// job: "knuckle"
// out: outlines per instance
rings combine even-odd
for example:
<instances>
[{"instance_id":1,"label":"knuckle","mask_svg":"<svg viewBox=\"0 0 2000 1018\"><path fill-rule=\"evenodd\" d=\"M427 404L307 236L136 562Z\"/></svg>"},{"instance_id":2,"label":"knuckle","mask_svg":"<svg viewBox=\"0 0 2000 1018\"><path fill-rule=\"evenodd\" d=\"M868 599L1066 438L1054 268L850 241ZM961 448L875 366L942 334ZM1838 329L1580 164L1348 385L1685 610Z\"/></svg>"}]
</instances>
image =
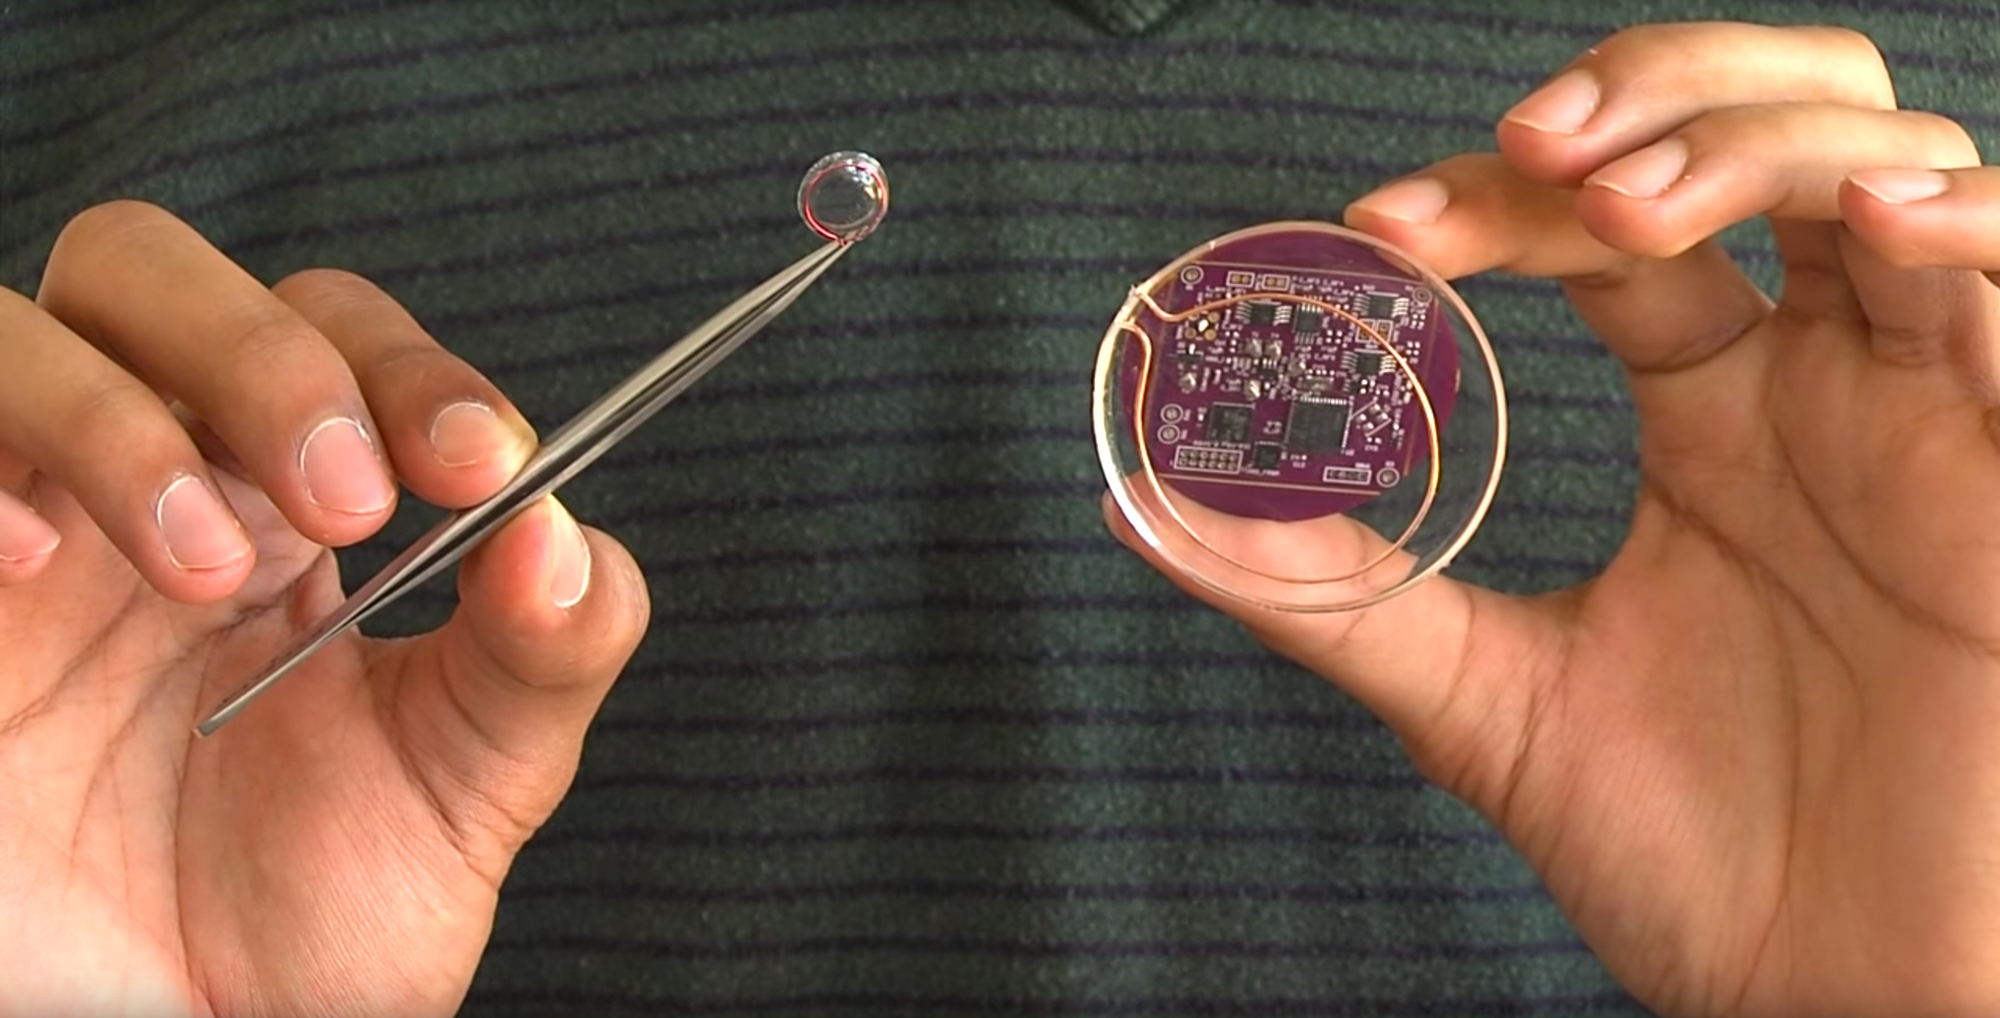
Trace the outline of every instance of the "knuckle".
<instances>
[{"instance_id":1,"label":"knuckle","mask_svg":"<svg viewBox=\"0 0 2000 1018\"><path fill-rule=\"evenodd\" d=\"M1872 38L1863 32L1846 26L1829 25L1806 28L1831 49L1839 51L1852 65L1842 77L1857 82L1867 80L1871 89L1886 107L1894 105L1893 85L1885 56Z\"/></svg>"},{"instance_id":2,"label":"knuckle","mask_svg":"<svg viewBox=\"0 0 2000 1018\"><path fill-rule=\"evenodd\" d=\"M93 206L71 218L61 229L49 255L38 300L53 313L82 329L89 329L88 322L77 318L79 306L88 304L77 297L88 290L89 282L103 265L115 258L133 258L134 249L143 252L164 228L179 222L159 207L137 200L121 199Z\"/></svg>"},{"instance_id":3,"label":"knuckle","mask_svg":"<svg viewBox=\"0 0 2000 1018\"><path fill-rule=\"evenodd\" d=\"M237 373L275 381L290 377L309 377L318 373L318 349L325 344L311 327L293 315L271 312L254 312L240 322L219 348L223 359Z\"/></svg>"},{"instance_id":4,"label":"knuckle","mask_svg":"<svg viewBox=\"0 0 2000 1018\"><path fill-rule=\"evenodd\" d=\"M39 314L39 310L33 301L25 295L4 286L0 286L0 318L13 318L18 321L20 317Z\"/></svg>"},{"instance_id":5,"label":"knuckle","mask_svg":"<svg viewBox=\"0 0 2000 1018\"><path fill-rule=\"evenodd\" d=\"M1979 150L1977 140L1962 124L1947 116L1925 111L1903 111L1897 116L1913 118L1927 137L1933 158L1938 161L1949 164L1948 168L1979 166Z\"/></svg>"},{"instance_id":6,"label":"knuckle","mask_svg":"<svg viewBox=\"0 0 2000 1018\"><path fill-rule=\"evenodd\" d=\"M292 273L273 286L273 291L288 302L306 301L315 304L341 304L374 297L378 291L374 285L364 278L350 271L329 267L312 267Z\"/></svg>"},{"instance_id":7,"label":"knuckle","mask_svg":"<svg viewBox=\"0 0 2000 1018\"><path fill-rule=\"evenodd\" d=\"M164 411L155 395L134 379L110 380L76 393L58 405L48 433L57 450L68 451L85 460L96 461L108 452L116 449L120 463L149 460L163 447L185 444L185 433Z\"/></svg>"},{"instance_id":8,"label":"knuckle","mask_svg":"<svg viewBox=\"0 0 2000 1018\"><path fill-rule=\"evenodd\" d=\"M1580 54L1573 64L1589 63L1600 76L1604 75L1607 69L1613 69L1625 62L1634 48L1642 45L1646 36L1652 33L1659 26L1639 25L1623 28L1601 38Z\"/></svg>"},{"instance_id":9,"label":"knuckle","mask_svg":"<svg viewBox=\"0 0 2000 1018\"><path fill-rule=\"evenodd\" d=\"M58 235L56 251L85 254L116 247L121 248L150 232L181 226L180 222L159 206L133 199L119 199L93 206L71 218ZM52 253L52 263L59 257Z\"/></svg>"},{"instance_id":10,"label":"knuckle","mask_svg":"<svg viewBox=\"0 0 2000 1018\"><path fill-rule=\"evenodd\" d=\"M1604 37L1586 51L1584 57L1601 66L1617 67L1665 60L1679 66L1687 61L1690 53L1704 48L1716 24L1693 22L1639 23L1622 28Z\"/></svg>"},{"instance_id":11,"label":"knuckle","mask_svg":"<svg viewBox=\"0 0 2000 1018\"><path fill-rule=\"evenodd\" d=\"M394 344L380 351L366 363L356 366L357 373L367 385L388 384L415 389L427 389L440 384L452 384L462 381L462 375L471 374L473 370L461 360L440 347L418 343Z\"/></svg>"},{"instance_id":12,"label":"knuckle","mask_svg":"<svg viewBox=\"0 0 2000 1018\"><path fill-rule=\"evenodd\" d=\"M1876 322L1872 324L1869 340L1870 351L1875 357L1892 366L1915 368L1929 365L1936 361L1940 346L1938 338L1931 329L1900 324Z\"/></svg>"}]
</instances>

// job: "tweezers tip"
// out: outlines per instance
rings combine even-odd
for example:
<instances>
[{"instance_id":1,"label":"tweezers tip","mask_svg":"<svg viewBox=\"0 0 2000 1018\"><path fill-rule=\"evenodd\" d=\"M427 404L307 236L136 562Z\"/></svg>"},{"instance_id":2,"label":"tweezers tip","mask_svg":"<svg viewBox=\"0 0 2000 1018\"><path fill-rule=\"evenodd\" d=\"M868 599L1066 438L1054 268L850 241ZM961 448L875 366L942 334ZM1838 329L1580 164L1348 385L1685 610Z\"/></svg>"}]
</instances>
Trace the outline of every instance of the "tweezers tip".
<instances>
[{"instance_id":1,"label":"tweezers tip","mask_svg":"<svg viewBox=\"0 0 2000 1018\"><path fill-rule=\"evenodd\" d=\"M194 726L194 732L198 737L206 738L211 736L245 709L253 700L282 675L283 671L267 672L255 681L239 689L227 697Z\"/></svg>"},{"instance_id":2,"label":"tweezers tip","mask_svg":"<svg viewBox=\"0 0 2000 1018\"><path fill-rule=\"evenodd\" d=\"M233 702L224 704L194 726L193 731L196 737L205 739L213 735L235 715L237 705Z\"/></svg>"}]
</instances>

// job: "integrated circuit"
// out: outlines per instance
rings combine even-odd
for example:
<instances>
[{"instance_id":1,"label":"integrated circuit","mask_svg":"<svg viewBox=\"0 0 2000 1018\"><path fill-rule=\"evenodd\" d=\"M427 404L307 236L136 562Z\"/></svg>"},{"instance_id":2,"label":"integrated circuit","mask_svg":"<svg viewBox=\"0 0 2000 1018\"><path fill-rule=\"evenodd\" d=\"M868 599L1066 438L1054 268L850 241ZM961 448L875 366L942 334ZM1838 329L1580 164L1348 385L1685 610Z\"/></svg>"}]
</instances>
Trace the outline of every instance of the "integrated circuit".
<instances>
[{"instance_id":1,"label":"integrated circuit","mask_svg":"<svg viewBox=\"0 0 2000 1018\"><path fill-rule=\"evenodd\" d=\"M1286 437L1288 450L1313 457L1338 452L1346 446L1350 406L1346 402L1300 399L1290 404Z\"/></svg>"},{"instance_id":2,"label":"integrated circuit","mask_svg":"<svg viewBox=\"0 0 2000 1018\"><path fill-rule=\"evenodd\" d=\"M1271 443L1259 443L1254 450L1252 460L1252 468L1259 472L1268 472L1278 470L1285 452L1284 446Z\"/></svg>"},{"instance_id":3,"label":"integrated circuit","mask_svg":"<svg viewBox=\"0 0 2000 1018\"><path fill-rule=\"evenodd\" d=\"M1238 445L1248 443L1254 408L1249 405L1226 403L1217 403L1210 406L1205 415L1203 436L1211 444Z\"/></svg>"}]
</instances>

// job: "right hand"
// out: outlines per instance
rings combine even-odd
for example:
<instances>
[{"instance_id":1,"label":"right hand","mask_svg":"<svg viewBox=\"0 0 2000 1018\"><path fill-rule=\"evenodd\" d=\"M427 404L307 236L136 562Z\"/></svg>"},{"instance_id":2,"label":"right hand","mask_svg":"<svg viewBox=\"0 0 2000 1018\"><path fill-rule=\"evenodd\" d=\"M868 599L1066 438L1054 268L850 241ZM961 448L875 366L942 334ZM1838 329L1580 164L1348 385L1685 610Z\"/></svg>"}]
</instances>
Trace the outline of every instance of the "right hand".
<instances>
[{"instance_id":1,"label":"right hand","mask_svg":"<svg viewBox=\"0 0 2000 1018\"><path fill-rule=\"evenodd\" d=\"M586 725L646 629L647 592L632 558L607 535L581 529L552 498L523 513L463 561L458 612L435 633L395 642L344 634L209 741L190 736L196 718L343 599L331 548L366 539L391 517L399 483L438 506L465 507L495 492L535 450L533 430L493 384L439 346L381 290L347 273L311 270L267 288L161 209L118 202L79 215L54 246L38 301L0 291L0 818L0 956L9 959L0 1013L453 1014L490 932L498 888L517 850L548 816L574 776Z\"/></svg>"},{"instance_id":2,"label":"right hand","mask_svg":"<svg viewBox=\"0 0 2000 1018\"><path fill-rule=\"evenodd\" d=\"M1626 367L1639 422L1640 489L1628 540L1600 577L1555 595L1520 599L1438 577L1362 612L1314 616L1248 609L1175 576L1278 649L1350 690L1396 729L1421 769L1486 813L1524 854L1604 963L1647 1004L1679 1016L1992 1016L2000 1012L2000 552L1994 525L2000 490L2000 292L1981 272L2000 272L2000 170L1982 167L1967 132L1939 116L1896 109L1891 80L1871 43L1846 30L1702 24L1629 29L1583 55L1500 126L1500 152L1448 159L1356 202L1347 218L1451 278L1494 269L1558 278L1575 309ZM1713 239L1725 226L1770 217L1786 279L1774 305ZM1114 512L1112 522L1127 542L1160 563Z\"/></svg>"}]
</instances>

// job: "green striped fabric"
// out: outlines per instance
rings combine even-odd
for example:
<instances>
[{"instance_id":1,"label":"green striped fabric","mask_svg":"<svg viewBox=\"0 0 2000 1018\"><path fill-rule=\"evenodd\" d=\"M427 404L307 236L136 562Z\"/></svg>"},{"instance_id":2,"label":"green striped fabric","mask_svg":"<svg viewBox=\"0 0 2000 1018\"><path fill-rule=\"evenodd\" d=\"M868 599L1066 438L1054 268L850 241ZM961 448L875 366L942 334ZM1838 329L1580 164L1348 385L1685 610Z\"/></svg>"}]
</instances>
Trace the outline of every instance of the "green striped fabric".
<instances>
[{"instance_id":1,"label":"green striped fabric","mask_svg":"<svg viewBox=\"0 0 2000 1018\"><path fill-rule=\"evenodd\" d=\"M1489 142L1495 117L1554 67L1618 26L1669 16L1840 22L1869 30L1889 54L1907 103L1953 114L1990 142L2000 121L1995 7L1947 0L1632 0L1106 3L1103 12L1180 9L1136 36L1055 0L595 2L0 0L0 283L29 292L64 219L110 196L144 196L179 212L266 280L315 263L349 267L380 281L549 428L656 348L811 245L790 207L798 174L824 151L865 148L886 163L898 204L884 228L778 325L566 492L578 514L627 540L651 576L657 624L597 725L576 790L513 872L467 1014L1260 1016L1637 1015L1516 856L1480 819L1419 779L1382 728L1351 702L1180 596L1104 535L1087 416L1090 360L1128 285L1202 239L1261 220L1328 216L1380 179ZM1545 283L1476 278L1462 288L1495 338L1514 395L1516 436L1499 504L1456 572L1514 590L1544 590L1586 578L1618 545L1634 483L1632 420L1618 374ZM372 569L427 521L415 512L347 559L351 575ZM450 607L441 582L380 631L433 625ZM1732 241L1763 280L1773 265L1758 233Z\"/></svg>"}]
</instances>

